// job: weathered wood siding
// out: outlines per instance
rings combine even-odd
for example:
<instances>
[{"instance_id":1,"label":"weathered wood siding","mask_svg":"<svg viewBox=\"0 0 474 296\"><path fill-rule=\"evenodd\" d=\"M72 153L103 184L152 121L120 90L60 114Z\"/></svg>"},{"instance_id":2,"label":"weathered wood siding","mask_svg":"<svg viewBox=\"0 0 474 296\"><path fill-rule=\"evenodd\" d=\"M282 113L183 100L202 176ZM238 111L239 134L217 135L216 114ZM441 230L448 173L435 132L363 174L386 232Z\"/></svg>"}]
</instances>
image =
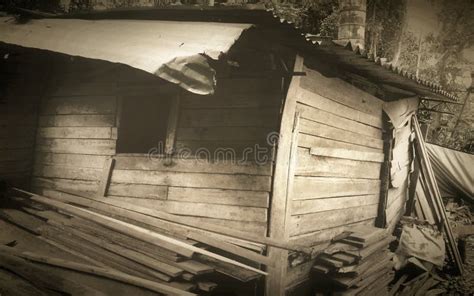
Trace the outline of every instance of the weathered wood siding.
<instances>
[{"instance_id":1,"label":"weathered wood siding","mask_svg":"<svg viewBox=\"0 0 474 296\"><path fill-rule=\"evenodd\" d=\"M289 171L288 196L286 214L286 239L305 245L312 245L327 241L344 231L346 226L360 224L373 224L377 215L380 195L380 183L381 166L384 158L382 134L382 101L338 78L328 78L318 72L305 67L306 76L302 76L295 94L296 103ZM313 262L311 260L293 267L288 266L284 278L287 294L298 294L309 287L305 284L310 277Z\"/></svg>"},{"instance_id":2,"label":"weathered wood siding","mask_svg":"<svg viewBox=\"0 0 474 296\"><path fill-rule=\"evenodd\" d=\"M171 159L145 155L116 154L117 123L116 118L120 96L140 96L161 95L155 79L131 77L132 84L124 73L114 76L122 79L121 83L114 81L107 75L102 79L87 79L87 77L104 77L87 72L78 77L71 75L68 80L60 82L43 102L39 121L40 127L37 134L36 161L34 172L34 184L39 191L43 188L55 188L68 192L77 191L96 196L106 160L113 157L115 162L106 196L110 200L124 201L151 208L189 217L198 223L203 221L264 235L266 231L272 164L271 160L259 165L253 160L236 163L236 159L221 162L214 159L198 159L191 154L186 158L175 157ZM221 146L239 149L244 146L257 144L260 140L264 142L267 132L276 128L278 112L274 105L280 97L262 95L262 103L257 95L260 85L253 85L248 98L244 89L236 93L225 89L225 81L217 95L211 97L186 95L182 96L182 103L177 139L178 145L191 143L193 147L201 147L211 150ZM274 118L270 121L271 116L259 116L260 111L264 115L268 101ZM87 68L99 74L101 68Z\"/></svg>"},{"instance_id":3,"label":"weathered wood siding","mask_svg":"<svg viewBox=\"0 0 474 296\"><path fill-rule=\"evenodd\" d=\"M296 157L293 183L290 189L287 227L289 238L311 244L320 240L327 240L342 230L341 226L373 220L377 214L377 205L379 201L381 164L383 160L382 121L382 101L339 79L326 77L314 70L305 69L306 76L302 77L297 97L296 115L299 119L296 128L298 132L294 152Z\"/></svg>"},{"instance_id":4,"label":"weathered wood siding","mask_svg":"<svg viewBox=\"0 0 474 296\"><path fill-rule=\"evenodd\" d=\"M251 149L251 153L244 157L251 159L255 159L255 145L265 149L266 153L260 155L270 155L270 147L267 142L267 136L278 129L279 111L281 103L281 79L238 78L234 79L224 78L218 80L216 94L209 96L202 96L183 92L181 101L176 146L179 154L186 151L203 156L209 151L210 155L219 159L219 152L230 151L239 159L244 155L243 151Z\"/></svg>"},{"instance_id":5,"label":"weathered wood siding","mask_svg":"<svg viewBox=\"0 0 474 296\"><path fill-rule=\"evenodd\" d=\"M0 50L2 58L0 62L0 180L5 180L10 185L23 186L27 187L29 182L33 165L33 160L35 139L35 135L37 124L37 112L39 99L42 95L44 78L34 74L36 69L41 68L45 70L41 63L42 59L35 55L28 55L25 50L15 50L11 47L1 46Z\"/></svg>"},{"instance_id":6,"label":"weathered wood siding","mask_svg":"<svg viewBox=\"0 0 474 296\"><path fill-rule=\"evenodd\" d=\"M6 180L9 183L16 185L26 185L32 170L34 149L37 114L37 106L33 101L33 99L26 96L15 95L11 93L7 102L5 104L0 103L0 179Z\"/></svg>"}]
</instances>

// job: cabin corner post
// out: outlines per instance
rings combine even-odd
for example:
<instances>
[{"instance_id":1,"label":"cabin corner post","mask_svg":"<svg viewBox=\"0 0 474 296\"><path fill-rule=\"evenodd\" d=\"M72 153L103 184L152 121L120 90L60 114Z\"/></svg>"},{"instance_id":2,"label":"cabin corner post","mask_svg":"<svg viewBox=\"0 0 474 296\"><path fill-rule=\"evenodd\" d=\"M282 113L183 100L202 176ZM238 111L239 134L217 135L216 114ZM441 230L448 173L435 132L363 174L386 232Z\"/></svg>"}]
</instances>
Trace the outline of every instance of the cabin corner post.
<instances>
[{"instance_id":1,"label":"cabin corner post","mask_svg":"<svg viewBox=\"0 0 474 296\"><path fill-rule=\"evenodd\" d=\"M377 217L375 221L375 226L381 228L387 228L387 222L386 211L387 205L388 193L390 186L390 172L392 156L393 137L394 129L387 114L384 111L382 115L383 129L383 146L384 160L382 164L380 177L381 183L380 196Z\"/></svg>"},{"instance_id":2,"label":"cabin corner post","mask_svg":"<svg viewBox=\"0 0 474 296\"><path fill-rule=\"evenodd\" d=\"M269 222L269 236L274 239L288 241L288 234L286 230L287 203L288 193L288 186L290 170L292 139L296 108L296 95L300 80L299 76L294 76L291 81L286 98L282 114L280 129L273 180L272 195ZM285 281L288 258L288 251L278 248L268 247L268 256L273 263L274 261L274 267L268 267L268 275L266 279L265 295L270 296L285 295ZM303 68L303 57L297 56L295 61L294 72L300 72Z\"/></svg>"}]
</instances>

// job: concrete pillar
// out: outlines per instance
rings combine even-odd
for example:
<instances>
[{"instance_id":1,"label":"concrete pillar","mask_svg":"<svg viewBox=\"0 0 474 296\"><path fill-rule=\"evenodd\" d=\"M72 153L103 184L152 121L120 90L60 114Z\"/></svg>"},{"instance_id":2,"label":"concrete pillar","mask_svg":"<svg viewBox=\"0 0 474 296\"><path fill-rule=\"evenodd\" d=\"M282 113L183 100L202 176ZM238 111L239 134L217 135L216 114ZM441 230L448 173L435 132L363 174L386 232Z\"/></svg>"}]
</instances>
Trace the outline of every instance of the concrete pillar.
<instances>
[{"instance_id":1,"label":"concrete pillar","mask_svg":"<svg viewBox=\"0 0 474 296\"><path fill-rule=\"evenodd\" d=\"M340 10L341 8L338 30L338 41L350 41L353 45L357 45L361 48L364 48L366 16L367 5L366 0L339 0Z\"/></svg>"}]
</instances>

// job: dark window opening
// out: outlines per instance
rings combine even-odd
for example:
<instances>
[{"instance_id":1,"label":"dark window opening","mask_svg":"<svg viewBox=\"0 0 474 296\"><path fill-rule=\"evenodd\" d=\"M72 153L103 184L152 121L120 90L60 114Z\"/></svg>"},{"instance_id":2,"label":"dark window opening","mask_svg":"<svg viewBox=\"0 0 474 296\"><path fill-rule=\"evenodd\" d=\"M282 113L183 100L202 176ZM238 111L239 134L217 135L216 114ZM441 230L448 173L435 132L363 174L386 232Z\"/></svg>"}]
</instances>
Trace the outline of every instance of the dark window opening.
<instances>
[{"instance_id":1,"label":"dark window opening","mask_svg":"<svg viewBox=\"0 0 474 296\"><path fill-rule=\"evenodd\" d=\"M158 148L158 151L163 151L167 134L167 129L170 106L170 98L142 97L127 97L122 99L121 112L118 129L117 146L117 153L149 153L151 149Z\"/></svg>"}]
</instances>

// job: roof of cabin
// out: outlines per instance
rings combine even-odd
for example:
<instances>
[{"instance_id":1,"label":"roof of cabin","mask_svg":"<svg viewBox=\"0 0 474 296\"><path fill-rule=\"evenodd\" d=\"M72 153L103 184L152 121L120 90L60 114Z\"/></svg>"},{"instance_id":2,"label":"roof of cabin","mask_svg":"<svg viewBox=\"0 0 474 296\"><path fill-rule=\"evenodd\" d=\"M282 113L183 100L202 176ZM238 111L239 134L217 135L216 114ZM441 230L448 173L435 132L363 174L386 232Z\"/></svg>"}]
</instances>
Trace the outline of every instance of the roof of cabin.
<instances>
[{"instance_id":1,"label":"roof of cabin","mask_svg":"<svg viewBox=\"0 0 474 296\"><path fill-rule=\"evenodd\" d=\"M200 94L208 94L213 92L214 78L215 73L201 54L216 60L222 52L227 52L244 30L252 26L247 24L220 23L206 22L201 23L139 20L92 20L70 19L35 19L22 24L16 22L12 17L2 17L0 21L0 41L25 47L47 50L72 55L124 64L156 75L164 79L178 84L189 91Z\"/></svg>"},{"instance_id":2,"label":"roof of cabin","mask_svg":"<svg viewBox=\"0 0 474 296\"><path fill-rule=\"evenodd\" d=\"M213 78L212 70L198 54L205 54L216 60L221 52L227 52L244 30L253 25L266 25L278 30L289 32L301 42L294 43L298 46L304 44L306 54L309 48L317 55L324 56L341 68L382 86L386 89L411 96L415 95L457 101L456 97L437 84L417 78L413 72L394 66L384 58L373 58L364 50L347 43L342 44L336 41L324 40L319 37L305 33L291 23L281 18L274 12L262 9L261 5L253 6L241 7L206 7L180 6L161 8L133 9L120 9L60 15L49 19L32 20L23 25L1 22L0 28L5 34L0 35L0 41L28 47L39 48L70 54L122 63L157 75L176 84L182 77L176 77L177 70L190 75L198 69L207 69L196 76L199 81L190 80L181 86L190 91L203 94L211 93L212 89L202 85L211 83ZM165 73L158 74L165 64L179 57L198 57L198 60L179 60L170 66ZM192 66L185 66L193 63L198 65ZM51 31L55 32L52 39Z\"/></svg>"}]
</instances>

